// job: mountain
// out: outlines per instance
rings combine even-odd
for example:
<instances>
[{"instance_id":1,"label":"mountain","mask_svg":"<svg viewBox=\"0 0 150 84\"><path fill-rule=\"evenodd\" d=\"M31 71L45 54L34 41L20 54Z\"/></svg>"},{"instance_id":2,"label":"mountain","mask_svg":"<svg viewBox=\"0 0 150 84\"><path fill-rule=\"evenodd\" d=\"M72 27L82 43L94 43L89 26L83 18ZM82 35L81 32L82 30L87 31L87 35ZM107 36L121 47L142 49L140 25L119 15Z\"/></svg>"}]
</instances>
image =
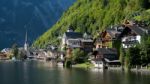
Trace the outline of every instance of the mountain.
<instances>
[{"instance_id":1,"label":"mountain","mask_svg":"<svg viewBox=\"0 0 150 84\"><path fill-rule=\"evenodd\" d=\"M25 33L26 29L28 32L28 36L30 44L31 43L39 36L45 32L49 28L54 24L55 24L60 17L66 9L67 9L73 4L75 0L0 0L0 49L4 48L5 47L12 47L10 46L14 43L18 43L21 47L24 43Z\"/></svg>"},{"instance_id":2,"label":"mountain","mask_svg":"<svg viewBox=\"0 0 150 84\"><path fill-rule=\"evenodd\" d=\"M46 47L46 45L51 44L58 44L59 42L58 36L60 36L66 31L69 26L73 26L72 27L75 31L85 33L83 32L88 32L95 36L97 32L102 30L108 27L108 26L115 25L122 23L125 19L134 19L139 20L146 21L149 26L150 22L150 11L149 13L150 5L150 0L77 0L62 16L58 22L51 28L41 36L34 42L33 46L40 47ZM142 17L144 16L145 18Z\"/></svg>"}]
</instances>

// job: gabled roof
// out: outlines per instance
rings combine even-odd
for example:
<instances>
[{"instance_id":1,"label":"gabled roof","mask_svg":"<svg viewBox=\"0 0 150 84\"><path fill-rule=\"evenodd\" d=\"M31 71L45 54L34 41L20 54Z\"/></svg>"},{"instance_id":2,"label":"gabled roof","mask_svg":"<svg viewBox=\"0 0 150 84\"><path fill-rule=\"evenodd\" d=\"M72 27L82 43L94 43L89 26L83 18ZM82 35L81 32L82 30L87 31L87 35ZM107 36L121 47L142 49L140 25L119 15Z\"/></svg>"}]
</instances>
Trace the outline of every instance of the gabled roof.
<instances>
[{"instance_id":1,"label":"gabled roof","mask_svg":"<svg viewBox=\"0 0 150 84\"><path fill-rule=\"evenodd\" d=\"M82 38L83 35L81 33L77 32L66 32L65 34L67 38L74 38L72 39Z\"/></svg>"},{"instance_id":2,"label":"gabled roof","mask_svg":"<svg viewBox=\"0 0 150 84\"><path fill-rule=\"evenodd\" d=\"M130 32L134 32L137 36L138 35L142 36L146 34L146 33L145 29L136 25L125 25L125 29L123 31L120 36L120 38L126 35L130 34Z\"/></svg>"},{"instance_id":3,"label":"gabled roof","mask_svg":"<svg viewBox=\"0 0 150 84\"><path fill-rule=\"evenodd\" d=\"M142 36L146 34L146 31L143 30L148 30L143 28L137 24L124 24L125 27L128 28L138 35Z\"/></svg>"}]
</instances>

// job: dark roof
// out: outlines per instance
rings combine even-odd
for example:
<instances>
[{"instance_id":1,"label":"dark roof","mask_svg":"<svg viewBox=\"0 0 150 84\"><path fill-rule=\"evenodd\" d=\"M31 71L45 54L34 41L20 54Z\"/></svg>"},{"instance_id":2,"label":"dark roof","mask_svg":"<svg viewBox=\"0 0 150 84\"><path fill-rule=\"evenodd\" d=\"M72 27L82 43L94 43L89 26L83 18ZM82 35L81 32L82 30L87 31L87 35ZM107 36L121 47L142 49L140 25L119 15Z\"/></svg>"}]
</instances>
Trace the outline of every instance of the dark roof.
<instances>
[{"instance_id":1,"label":"dark roof","mask_svg":"<svg viewBox=\"0 0 150 84\"><path fill-rule=\"evenodd\" d=\"M102 54L116 54L117 56L117 50L114 48L101 48L97 49L98 52Z\"/></svg>"},{"instance_id":2,"label":"dark roof","mask_svg":"<svg viewBox=\"0 0 150 84\"><path fill-rule=\"evenodd\" d=\"M146 33L139 27L137 26L133 26L129 28L132 30L137 34L142 36Z\"/></svg>"},{"instance_id":3,"label":"dark roof","mask_svg":"<svg viewBox=\"0 0 150 84\"><path fill-rule=\"evenodd\" d=\"M135 33L138 35L142 36L146 34L146 30L145 32L144 29L140 27L135 25L131 26L132 25L126 25L125 29L123 31L120 35L119 37L121 38L122 37L129 34L129 32L133 31Z\"/></svg>"},{"instance_id":4,"label":"dark roof","mask_svg":"<svg viewBox=\"0 0 150 84\"><path fill-rule=\"evenodd\" d=\"M110 61L114 60L118 60L119 58L117 51L115 48L99 48L96 52L95 50L95 54L97 51L98 53L104 55L102 56Z\"/></svg>"},{"instance_id":5,"label":"dark roof","mask_svg":"<svg viewBox=\"0 0 150 84\"><path fill-rule=\"evenodd\" d=\"M74 39L78 38L82 38L83 35L81 33L77 32L66 32L65 34L67 38L74 38Z\"/></svg>"}]
</instances>

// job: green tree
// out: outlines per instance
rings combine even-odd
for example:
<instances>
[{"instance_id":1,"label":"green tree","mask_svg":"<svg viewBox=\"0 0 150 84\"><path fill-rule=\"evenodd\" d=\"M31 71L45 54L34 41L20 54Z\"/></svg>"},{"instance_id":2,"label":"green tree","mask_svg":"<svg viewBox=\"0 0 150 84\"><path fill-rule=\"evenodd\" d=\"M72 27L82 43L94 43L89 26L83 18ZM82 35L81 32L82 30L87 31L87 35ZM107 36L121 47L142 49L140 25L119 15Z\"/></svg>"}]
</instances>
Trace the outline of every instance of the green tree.
<instances>
[{"instance_id":1,"label":"green tree","mask_svg":"<svg viewBox=\"0 0 150 84\"><path fill-rule=\"evenodd\" d=\"M86 58L86 55L84 51L80 49L76 48L78 49L75 49L73 50L72 59L74 62L79 63L84 62Z\"/></svg>"},{"instance_id":2,"label":"green tree","mask_svg":"<svg viewBox=\"0 0 150 84\"><path fill-rule=\"evenodd\" d=\"M12 45L12 52L14 57L18 58L18 53L19 49L18 51L18 45L16 43Z\"/></svg>"},{"instance_id":3,"label":"green tree","mask_svg":"<svg viewBox=\"0 0 150 84\"><path fill-rule=\"evenodd\" d=\"M144 35L142 40L141 47L141 58L142 64L143 66L147 66L150 62L150 36L145 35L145 37Z\"/></svg>"},{"instance_id":4,"label":"green tree","mask_svg":"<svg viewBox=\"0 0 150 84\"><path fill-rule=\"evenodd\" d=\"M139 46L135 46L137 47L132 47L127 50L126 52L125 61L125 65L127 69L129 69L134 66L141 65L141 52L140 54L141 50Z\"/></svg>"},{"instance_id":5,"label":"green tree","mask_svg":"<svg viewBox=\"0 0 150 84\"><path fill-rule=\"evenodd\" d=\"M122 47L121 45L120 50L120 57L119 57L122 67L124 66L125 56L125 51Z\"/></svg>"},{"instance_id":6,"label":"green tree","mask_svg":"<svg viewBox=\"0 0 150 84\"><path fill-rule=\"evenodd\" d=\"M27 58L26 53L26 51L24 50L20 50L18 53L18 54L17 58L19 59L23 59L22 60Z\"/></svg>"},{"instance_id":7,"label":"green tree","mask_svg":"<svg viewBox=\"0 0 150 84\"><path fill-rule=\"evenodd\" d=\"M130 59L131 61L130 55L130 51L131 50L127 49L125 55L125 66L126 70L130 70L131 66L131 65L130 62L131 64Z\"/></svg>"},{"instance_id":8,"label":"green tree","mask_svg":"<svg viewBox=\"0 0 150 84\"><path fill-rule=\"evenodd\" d=\"M133 66L137 65L141 65L141 57L140 53L141 49L137 46L133 48L130 48L129 51L131 60L130 58L130 64Z\"/></svg>"}]
</instances>

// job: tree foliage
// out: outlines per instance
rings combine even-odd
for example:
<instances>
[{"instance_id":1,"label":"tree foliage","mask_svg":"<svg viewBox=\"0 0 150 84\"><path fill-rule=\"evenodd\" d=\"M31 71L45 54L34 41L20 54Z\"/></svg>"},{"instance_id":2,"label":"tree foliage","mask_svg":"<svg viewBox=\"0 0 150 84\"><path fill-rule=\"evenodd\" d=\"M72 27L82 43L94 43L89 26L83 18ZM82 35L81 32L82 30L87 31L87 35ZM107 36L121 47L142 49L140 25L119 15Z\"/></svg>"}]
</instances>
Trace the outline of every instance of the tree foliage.
<instances>
[{"instance_id":1,"label":"tree foliage","mask_svg":"<svg viewBox=\"0 0 150 84\"><path fill-rule=\"evenodd\" d=\"M18 57L18 53L19 49L18 51L18 45L16 43L12 45L12 52L13 56L17 58Z\"/></svg>"},{"instance_id":2,"label":"tree foliage","mask_svg":"<svg viewBox=\"0 0 150 84\"><path fill-rule=\"evenodd\" d=\"M141 47L141 55L142 65L148 65L149 62L150 64L150 36L143 36Z\"/></svg>"},{"instance_id":3,"label":"tree foliage","mask_svg":"<svg viewBox=\"0 0 150 84\"><path fill-rule=\"evenodd\" d=\"M122 56L123 55L125 58L125 66L128 68L130 68L137 65L146 66L150 63L150 36L143 36L143 38L141 44L137 44L136 47L132 47L126 50L126 52L124 52L124 54L122 54L123 52L121 52L121 58Z\"/></svg>"},{"instance_id":4,"label":"tree foliage","mask_svg":"<svg viewBox=\"0 0 150 84\"><path fill-rule=\"evenodd\" d=\"M129 49L130 61L129 61L131 66L138 65L142 64L141 63L141 58L140 51L141 51L139 47L135 46L137 47L132 48L134 47L130 48Z\"/></svg>"},{"instance_id":5,"label":"tree foliage","mask_svg":"<svg viewBox=\"0 0 150 84\"><path fill-rule=\"evenodd\" d=\"M72 59L73 61L78 63L83 62L84 62L86 55L84 51L80 49L74 49L72 53Z\"/></svg>"}]
</instances>

